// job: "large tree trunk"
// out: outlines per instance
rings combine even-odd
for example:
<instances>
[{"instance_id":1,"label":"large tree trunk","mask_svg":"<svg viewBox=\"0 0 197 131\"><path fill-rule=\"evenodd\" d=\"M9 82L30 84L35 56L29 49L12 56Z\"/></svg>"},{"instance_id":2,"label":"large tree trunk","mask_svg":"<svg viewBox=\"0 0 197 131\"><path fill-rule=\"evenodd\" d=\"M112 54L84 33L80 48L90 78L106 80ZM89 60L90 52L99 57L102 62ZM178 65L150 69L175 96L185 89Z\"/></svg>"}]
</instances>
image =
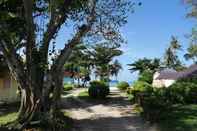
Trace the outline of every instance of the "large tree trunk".
<instances>
[{"instance_id":1,"label":"large tree trunk","mask_svg":"<svg viewBox=\"0 0 197 131\"><path fill-rule=\"evenodd\" d=\"M32 84L35 86L22 87L21 90L21 103L20 108L18 112L18 118L15 122L8 125L8 126L13 128L16 129L21 130L24 128L33 126L38 123L38 126L44 122L44 124L48 124L54 127L56 123L53 121L59 116L56 116L60 113L61 103L61 93L63 85L63 72L61 71L56 71L53 73L47 74L46 79L43 83L42 87L40 87L40 83L36 83ZM41 89L37 90L39 86ZM28 82L27 85L31 85ZM51 129L46 129L49 130Z\"/></svg>"}]
</instances>

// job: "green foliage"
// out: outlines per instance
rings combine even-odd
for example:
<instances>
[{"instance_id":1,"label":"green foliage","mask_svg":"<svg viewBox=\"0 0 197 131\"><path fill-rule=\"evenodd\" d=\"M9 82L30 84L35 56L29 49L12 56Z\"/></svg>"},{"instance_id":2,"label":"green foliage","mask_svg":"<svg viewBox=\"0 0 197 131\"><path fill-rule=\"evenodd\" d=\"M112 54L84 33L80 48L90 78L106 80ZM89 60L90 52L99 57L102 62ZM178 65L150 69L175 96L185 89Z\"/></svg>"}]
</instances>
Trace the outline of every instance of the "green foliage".
<instances>
[{"instance_id":1,"label":"green foliage","mask_svg":"<svg viewBox=\"0 0 197 131\"><path fill-rule=\"evenodd\" d=\"M180 46L179 42L176 37L172 36L170 43L170 45L166 50L164 56L164 63L163 63L165 67L170 68L177 70L183 67L181 62L178 57L177 52L177 51L181 50L181 44Z\"/></svg>"},{"instance_id":2,"label":"green foliage","mask_svg":"<svg viewBox=\"0 0 197 131\"><path fill-rule=\"evenodd\" d=\"M149 71L143 71L145 72L141 73L138 80L141 81L148 82L146 83L152 84L153 78L153 72Z\"/></svg>"},{"instance_id":3,"label":"green foliage","mask_svg":"<svg viewBox=\"0 0 197 131\"><path fill-rule=\"evenodd\" d=\"M112 75L118 76L117 75L121 68L121 65L117 60L113 62L113 59L118 56L122 55L123 52L119 49L120 45L115 45L111 43L108 43L104 42L106 43L95 44L97 45L93 46L92 51L90 52L92 59L93 63L94 61L94 65L96 72L95 70L96 75L100 77L100 80L105 81L109 81L109 77Z\"/></svg>"},{"instance_id":4,"label":"green foliage","mask_svg":"<svg viewBox=\"0 0 197 131\"><path fill-rule=\"evenodd\" d=\"M0 116L0 127L11 122L12 122L17 119L18 113L14 112L15 113L10 113L6 115Z\"/></svg>"},{"instance_id":5,"label":"green foliage","mask_svg":"<svg viewBox=\"0 0 197 131\"><path fill-rule=\"evenodd\" d=\"M89 94L88 91L83 91L79 93L77 97L80 99L86 100L90 100Z\"/></svg>"},{"instance_id":6,"label":"green foliage","mask_svg":"<svg viewBox=\"0 0 197 131\"><path fill-rule=\"evenodd\" d=\"M73 89L75 86L72 84L64 84L64 91L68 91Z\"/></svg>"},{"instance_id":7,"label":"green foliage","mask_svg":"<svg viewBox=\"0 0 197 131\"><path fill-rule=\"evenodd\" d=\"M160 120L158 124L160 128L160 131L197 131L197 105L174 105L169 112L164 112L164 119Z\"/></svg>"},{"instance_id":8,"label":"green foliage","mask_svg":"<svg viewBox=\"0 0 197 131\"><path fill-rule=\"evenodd\" d=\"M143 81L137 81L135 82L134 82L133 86L133 90L140 91L141 92L145 92L150 90L151 88L152 90L152 86L148 83Z\"/></svg>"},{"instance_id":9,"label":"green foliage","mask_svg":"<svg viewBox=\"0 0 197 131\"><path fill-rule=\"evenodd\" d=\"M162 89L158 89L160 90L154 90L152 93L148 92L151 94L146 93L146 94L139 93L138 96L140 100L140 104L143 109L142 116L143 114L143 117L151 122L155 122L158 121L163 118L165 112L169 112L167 111L169 110L171 106L171 102L166 98L166 91Z\"/></svg>"},{"instance_id":10,"label":"green foliage","mask_svg":"<svg viewBox=\"0 0 197 131\"><path fill-rule=\"evenodd\" d=\"M188 48L187 47L187 52L184 56L186 60L191 60L195 63L197 64L197 27L195 27L192 29L192 33L190 37L190 44Z\"/></svg>"},{"instance_id":11,"label":"green foliage","mask_svg":"<svg viewBox=\"0 0 197 131\"><path fill-rule=\"evenodd\" d=\"M123 81L121 83L120 81L117 85L117 88L121 90L127 90L129 86L129 84L127 82Z\"/></svg>"},{"instance_id":12,"label":"green foliage","mask_svg":"<svg viewBox=\"0 0 197 131\"><path fill-rule=\"evenodd\" d=\"M144 72L145 71L155 72L160 66L160 60L156 58L155 59L151 59L143 58L144 59L140 59L136 61L131 64L127 64L130 66L130 69L129 69L132 73L136 71L139 71L140 74Z\"/></svg>"},{"instance_id":13,"label":"green foliage","mask_svg":"<svg viewBox=\"0 0 197 131\"><path fill-rule=\"evenodd\" d=\"M169 96L172 102L175 103L193 104L193 103L197 104L197 85L196 81L192 82L194 80L180 80L178 81L170 87L169 86L168 93L169 91Z\"/></svg>"},{"instance_id":14,"label":"green foliage","mask_svg":"<svg viewBox=\"0 0 197 131\"><path fill-rule=\"evenodd\" d=\"M101 99L106 97L109 93L109 87L105 82L99 81L92 81L91 83L90 81L90 86L88 90L89 96L93 98L96 98Z\"/></svg>"},{"instance_id":15,"label":"green foliage","mask_svg":"<svg viewBox=\"0 0 197 131\"><path fill-rule=\"evenodd\" d=\"M197 104L197 83L196 78L192 78L188 79L183 79L179 80L171 86L167 88L154 88L149 84L145 82L139 81L135 82L132 89L131 89L127 92L131 94L134 96L134 101L142 107L143 111L142 110L142 115L148 120L152 122L158 121L164 118L165 116L165 112L168 112L171 108L173 104Z\"/></svg>"}]
</instances>

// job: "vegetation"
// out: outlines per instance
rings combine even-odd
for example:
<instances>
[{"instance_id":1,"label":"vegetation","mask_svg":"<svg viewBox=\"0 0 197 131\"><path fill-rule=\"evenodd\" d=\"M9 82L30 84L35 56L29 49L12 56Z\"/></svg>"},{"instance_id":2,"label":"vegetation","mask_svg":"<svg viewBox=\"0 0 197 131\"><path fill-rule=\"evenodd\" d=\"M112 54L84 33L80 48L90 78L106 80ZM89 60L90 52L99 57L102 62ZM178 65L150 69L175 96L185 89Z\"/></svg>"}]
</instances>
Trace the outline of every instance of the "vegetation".
<instances>
[{"instance_id":1,"label":"vegetation","mask_svg":"<svg viewBox=\"0 0 197 131\"><path fill-rule=\"evenodd\" d=\"M74 89L75 85L71 84L64 84L64 91L68 91Z\"/></svg>"},{"instance_id":2,"label":"vegetation","mask_svg":"<svg viewBox=\"0 0 197 131\"><path fill-rule=\"evenodd\" d=\"M179 42L176 37L172 36L172 38L170 44L170 45L166 50L164 57L164 61L163 63L165 67L172 69L178 70L182 69L182 65L180 60L179 59L177 55L177 51L181 49L181 44L180 46Z\"/></svg>"},{"instance_id":3,"label":"vegetation","mask_svg":"<svg viewBox=\"0 0 197 131\"><path fill-rule=\"evenodd\" d=\"M120 71L121 67L120 63L117 60L113 61L114 57L120 56L123 52L119 49L120 45L112 45L109 43L103 43L95 45L90 53L92 57L92 61L94 62L95 72L96 76L100 78L101 81L109 82L109 77L113 75L118 75L116 74Z\"/></svg>"},{"instance_id":4,"label":"vegetation","mask_svg":"<svg viewBox=\"0 0 197 131\"><path fill-rule=\"evenodd\" d=\"M121 90L127 90L130 85L126 82L125 81L121 81L123 82L119 82L117 85L117 88Z\"/></svg>"},{"instance_id":5,"label":"vegetation","mask_svg":"<svg viewBox=\"0 0 197 131\"><path fill-rule=\"evenodd\" d=\"M196 104L194 105L177 105L173 106L169 112L164 114L165 116L165 118L160 120L158 124L161 129L161 131L196 131L197 129L197 106Z\"/></svg>"},{"instance_id":6,"label":"vegetation","mask_svg":"<svg viewBox=\"0 0 197 131\"><path fill-rule=\"evenodd\" d=\"M101 81L94 81L90 82L90 88L89 86L88 92L90 97L95 98L102 99L106 97L109 93L110 92L109 87L105 82Z\"/></svg>"},{"instance_id":7,"label":"vegetation","mask_svg":"<svg viewBox=\"0 0 197 131\"><path fill-rule=\"evenodd\" d=\"M74 48L72 53L68 61L64 66L65 71L69 73L70 75L69 77L73 78L77 80L78 80L78 86L80 86L85 87L88 81L90 81L90 78L91 68L93 65L93 63L90 57L91 57L87 51L87 45L83 44L79 44ZM82 85L80 85L81 83L79 82L82 82Z\"/></svg>"},{"instance_id":8,"label":"vegetation","mask_svg":"<svg viewBox=\"0 0 197 131\"><path fill-rule=\"evenodd\" d=\"M158 68L159 70L161 63L160 65L160 60L156 58L154 59L142 58L144 59L140 59L136 61L131 64L128 64L129 67L130 65L130 69L129 69L132 73L136 71L139 71L139 74L141 74L146 71L155 72Z\"/></svg>"},{"instance_id":9,"label":"vegetation","mask_svg":"<svg viewBox=\"0 0 197 131\"><path fill-rule=\"evenodd\" d=\"M192 35L190 37L191 40L190 45L187 50L187 53L183 56L187 59L185 60L190 60L190 59L194 62L192 63L196 63L197 65L197 30L195 27L192 31Z\"/></svg>"},{"instance_id":10,"label":"vegetation","mask_svg":"<svg viewBox=\"0 0 197 131\"><path fill-rule=\"evenodd\" d=\"M10 113L6 115L0 116L0 127L11 122L15 121L17 118L18 113L16 112L12 112L14 113Z\"/></svg>"},{"instance_id":11,"label":"vegetation","mask_svg":"<svg viewBox=\"0 0 197 131\"><path fill-rule=\"evenodd\" d=\"M180 104L197 104L197 100L196 96L197 90L197 86L195 78L194 79L186 80L183 79L178 81L174 84L168 88L155 88L153 87L149 84L145 82L141 81L135 82L133 88L127 93L131 93L134 97L134 101L139 104L142 108L142 115L148 120L152 122L160 121L162 119L167 115L169 111L173 106L173 105Z\"/></svg>"},{"instance_id":12,"label":"vegetation","mask_svg":"<svg viewBox=\"0 0 197 131\"><path fill-rule=\"evenodd\" d=\"M53 0L48 1L46 0L4 0L0 2L0 49L4 56L11 73L18 82L21 92L21 104L17 120L11 126L20 130L27 127L29 125L34 121L38 121L42 124L42 120L56 120L56 117L59 111L61 94L63 87L62 81L63 77L64 64L69 61L69 59L75 47L86 40L89 44L96 43L99 41L104 41L112 43L116 45L124 42L120 34L119 28L125 24L126 24L127 12L133 10L134 5L133 1L128 0L118 1L120 0L115 0L102 1L104 0L89 1L75 0L77 1ZM58 51L56 48L56 38L63 26L61 25L65 25L66 31L69 27L71 34L63 44L64 47ZM74 27L71 29L68 23ZM52 124L59 124L55 122Z\"/></svg>"},{"instance_id":13,"label":"vegetation","mask_svg":"<svg viewBox=\"0 0 197 131\"><path fill-rule=\"evenodd\" d=\"M153 73L155 72L151 71L144 71L144 72L140 74L138 80L141 81L146 82L150 84L152 84L153 80Z\"/></svg>"}]
</instances>

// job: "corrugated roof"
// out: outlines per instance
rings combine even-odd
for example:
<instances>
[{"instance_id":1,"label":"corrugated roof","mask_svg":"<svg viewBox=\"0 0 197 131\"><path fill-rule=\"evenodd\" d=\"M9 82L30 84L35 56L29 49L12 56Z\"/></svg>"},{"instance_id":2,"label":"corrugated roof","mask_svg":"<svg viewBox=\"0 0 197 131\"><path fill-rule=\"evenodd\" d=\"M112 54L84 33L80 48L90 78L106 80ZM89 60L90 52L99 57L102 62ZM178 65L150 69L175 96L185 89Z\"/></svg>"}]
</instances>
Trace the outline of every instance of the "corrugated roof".
<instances>
[{"instance_id":1,"label":"corrugated roof","mask_svg":"<svg viewBox=\"0 0 197 131\"><path fill-rule=\"evenodd\" d=\"M167 69L159 72L160 73L158 77L156 79L160 80L163 79L167 79L176 80L180 78L184 78L189 77L197 76L197 64L195 64L191 66L185 70L180 72L175 72L177 71Z\"/></svg>"}]
</instances>

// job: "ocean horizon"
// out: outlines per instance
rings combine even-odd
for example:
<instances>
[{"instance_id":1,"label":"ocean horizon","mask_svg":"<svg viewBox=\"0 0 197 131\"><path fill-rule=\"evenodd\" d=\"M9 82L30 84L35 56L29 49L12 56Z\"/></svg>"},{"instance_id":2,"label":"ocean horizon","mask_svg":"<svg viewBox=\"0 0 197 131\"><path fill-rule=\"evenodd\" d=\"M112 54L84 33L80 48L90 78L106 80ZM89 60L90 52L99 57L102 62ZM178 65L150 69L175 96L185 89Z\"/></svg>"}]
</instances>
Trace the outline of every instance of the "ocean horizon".
<instances>
[{"instance_id":1,"label":"ocean horizon","mask_svg":"<svg viewBox=\"0 0 197 131\"><path fill-rule=\"evenodd\" d=\"M65 85L65 83L67 83L71 84L72 83L75 81L74 79L66 77L65 76L63 81ZM111 80L109 83L109 86L112 87L117 86L118 83L122 81L115 80ZM125 81L129 83L129 85L132 85L133 82L131 81Z\"/></svg>"}]
</instances>

